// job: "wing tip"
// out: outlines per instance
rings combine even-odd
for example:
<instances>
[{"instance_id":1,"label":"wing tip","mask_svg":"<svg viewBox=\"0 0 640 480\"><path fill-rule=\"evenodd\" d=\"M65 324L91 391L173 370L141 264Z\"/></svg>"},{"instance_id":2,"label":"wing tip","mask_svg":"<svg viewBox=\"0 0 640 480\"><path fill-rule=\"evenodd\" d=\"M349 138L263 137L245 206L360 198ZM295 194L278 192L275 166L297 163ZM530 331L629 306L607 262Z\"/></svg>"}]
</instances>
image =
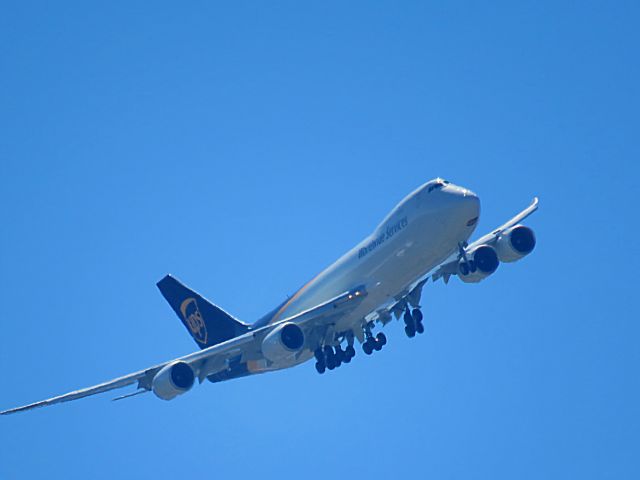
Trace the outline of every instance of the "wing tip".
<instances>
[{"instance_id":1,"label":"wing tip","mask_svg":"<svg viewBox=\"0 0 640 480\"><path fill-rule=\"evenodd\" d=\"M9 415L35 408L39 406L40 405L25 405L27 406L23 406L5 410L4 411L0 411L0 415Z\"/></svg>"}]
</instances>

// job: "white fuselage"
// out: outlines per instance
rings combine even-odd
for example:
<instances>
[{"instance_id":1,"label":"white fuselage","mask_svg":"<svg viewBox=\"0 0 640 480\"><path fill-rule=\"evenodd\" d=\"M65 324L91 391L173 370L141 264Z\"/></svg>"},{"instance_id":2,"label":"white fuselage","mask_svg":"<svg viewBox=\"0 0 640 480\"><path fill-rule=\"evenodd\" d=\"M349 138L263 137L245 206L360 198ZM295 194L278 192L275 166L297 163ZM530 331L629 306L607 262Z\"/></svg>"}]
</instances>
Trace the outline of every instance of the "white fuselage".
<instances>
[{"instance_id":1,"label":"white fuselage","mask_svg":"<svg viewBox=\"0 0 640 480\"><path fill-rule=\"evenodd\" d=\"M353 329L362 324L364 317L390 301L397 299L414 283L456 251L460 242L464 242L469 238L476 226L480 208L478 198L472 191L450 184L432 190L433 182L428 182L404 198L369 236L310 281L291 297L272 318L270 323L281 321L313 307L357 286L364 285L368 294L357 309L335 321L335 330L339 332ZM296 363L307 360L310 355L301 355Z\"/></svg>"}]
</instances>

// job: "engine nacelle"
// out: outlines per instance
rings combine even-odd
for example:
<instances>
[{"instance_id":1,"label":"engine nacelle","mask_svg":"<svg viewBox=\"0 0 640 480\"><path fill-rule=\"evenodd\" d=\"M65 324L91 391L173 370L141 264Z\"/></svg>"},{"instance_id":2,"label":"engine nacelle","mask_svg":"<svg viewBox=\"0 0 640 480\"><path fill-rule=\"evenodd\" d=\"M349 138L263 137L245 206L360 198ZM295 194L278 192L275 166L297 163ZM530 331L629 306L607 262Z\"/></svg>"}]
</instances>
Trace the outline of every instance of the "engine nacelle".
<instances>
[{"instance_id":1,"label":"engine nacelle","mask_svg":"<svg viewBox=\"0 0 640 480\"><path fill-rule=\"evenodd\" d=\"M499 265L499 261L497 253L491 246L486 245L482 245L467 253L467 263L464 259L460 259L458 266L458 275L461 280L466 283L475 283L479 282L490 275L495 272Z\"/></svg>"},{"instance_id":2,"label":"engine nacelle","mask_svg":"<svg viewBox=\"0 0 640 480\"><path fill-rule=\"evenodd\" d=\"M187 363L179 361L167 365L160 370L155 376L152 383L152 389L156 396L164 400L170 400L190 390L194 383L195 377L193 370Z\"/></svg>"},{"instance_id":3,"label":"engine nacelle","mask_svg":"<svg viewBox=\"0 0 640 480\"><path fill-rule=\"evenodd\" d=\"M305 341L304 334L301 328L296 323L286 323L276 328L265 337L262 343L262 352L265 358L273 362L278 362L286 359L290 357L301 350Z\"/></svg>"},{"instance_id":4,"label":"engine nacelle","mask_svg":"<svg viewBox=\"0 0 640 480\"><path fill-rule=\"evenodd\" d=\"M534 233L530 228L520 225L516 225L503 233L496 242L496 251L501 262L513 262L522 258L532 252L536 244L536 239Z\"/></svg>"}]
</instances>

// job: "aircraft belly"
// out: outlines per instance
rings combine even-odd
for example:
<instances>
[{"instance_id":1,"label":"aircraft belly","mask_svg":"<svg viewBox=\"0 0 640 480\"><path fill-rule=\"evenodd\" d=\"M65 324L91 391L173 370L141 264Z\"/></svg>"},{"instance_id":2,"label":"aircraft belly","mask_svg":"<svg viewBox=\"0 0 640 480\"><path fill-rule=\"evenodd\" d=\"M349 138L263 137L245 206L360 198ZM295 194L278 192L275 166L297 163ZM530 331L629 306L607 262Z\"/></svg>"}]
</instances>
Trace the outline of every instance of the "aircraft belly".
<instances>
[{"instance_id":1,"label":"aircraft belly","mask_svg":"<svg viewBox=\"0 0 640 480\"><path fill-rule=\"evenodd\" d=\"M207 379L214 383L242 377L252 375L290 368L305 362L312 358L314 353L307 349L302 351L299 355L293 356L280 362L276 363L269 362L265 359L257 360L253 360L238 364L229 368L208 376Z\"/></svg>"}]
</instances>

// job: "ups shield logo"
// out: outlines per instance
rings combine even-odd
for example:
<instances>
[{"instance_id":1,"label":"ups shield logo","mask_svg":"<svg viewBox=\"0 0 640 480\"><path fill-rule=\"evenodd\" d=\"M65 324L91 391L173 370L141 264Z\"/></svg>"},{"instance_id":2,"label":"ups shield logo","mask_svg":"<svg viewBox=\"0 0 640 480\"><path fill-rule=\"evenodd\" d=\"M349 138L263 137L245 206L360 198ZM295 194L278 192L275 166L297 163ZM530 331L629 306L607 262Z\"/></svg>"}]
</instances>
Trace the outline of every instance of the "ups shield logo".
<instances>
[{"instance_id":1,"label":"ups shield logo","mask_svg":"<svg viewBox=\"0 0 640 480\"><path fill-rule=\"evenodd\" d=\"M205 323L201 313L197 305L195 298L188 298L181 303L180 309L186 324L195 340L199 343L205 345L207 344L207 331Z\"/></svg>"}]
</instances>

